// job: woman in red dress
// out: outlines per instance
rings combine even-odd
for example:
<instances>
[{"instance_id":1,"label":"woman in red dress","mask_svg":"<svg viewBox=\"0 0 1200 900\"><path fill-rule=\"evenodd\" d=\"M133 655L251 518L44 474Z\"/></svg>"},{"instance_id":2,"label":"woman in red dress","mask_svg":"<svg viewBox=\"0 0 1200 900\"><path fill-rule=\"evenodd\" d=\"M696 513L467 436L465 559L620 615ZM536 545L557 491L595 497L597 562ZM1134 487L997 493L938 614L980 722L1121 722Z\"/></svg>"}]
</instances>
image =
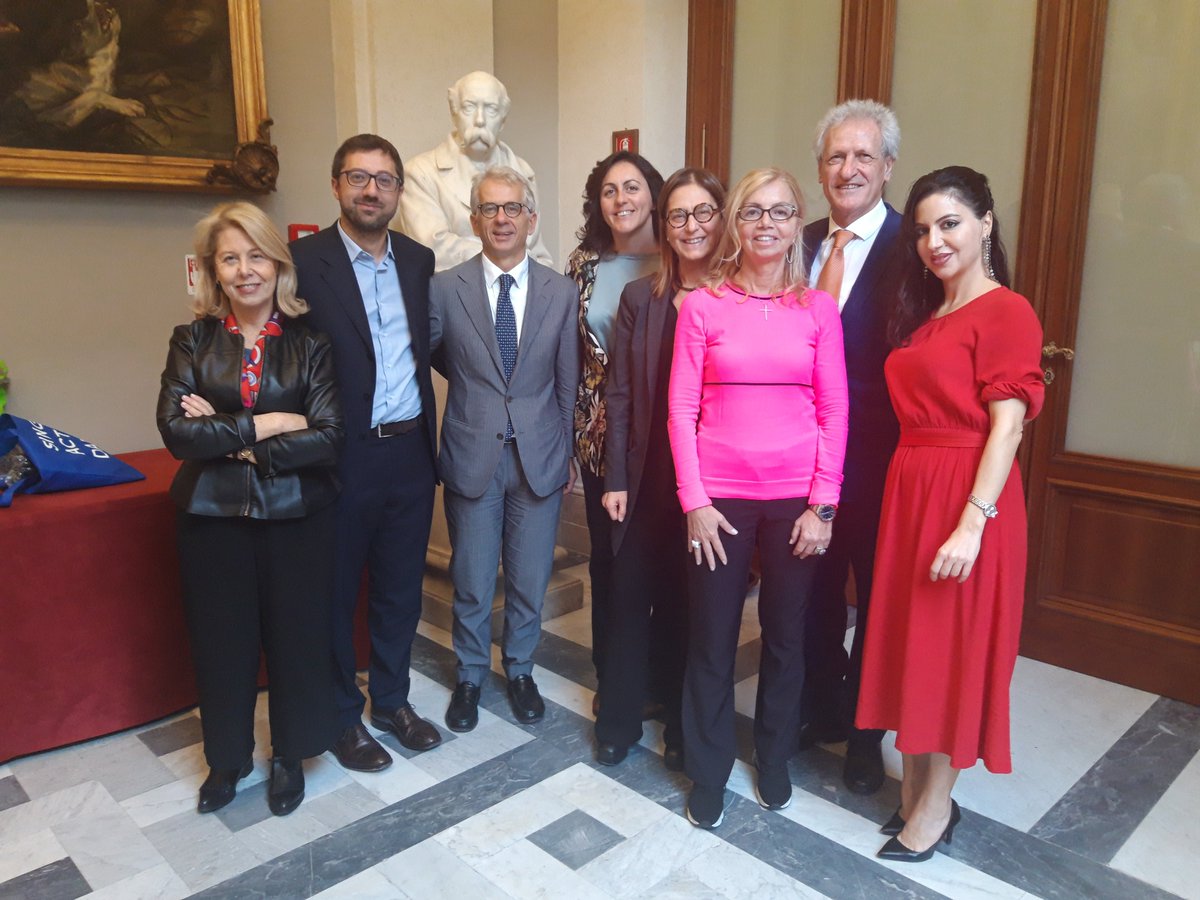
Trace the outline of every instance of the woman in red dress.
<instances>
[{"instance_id":1,"label":"woman in red dress","mask_svg":"<svg viewBox=\"0 0 1200 900\"><path fill-rule=\"evenodd\" d=\"M982 759L990 772L1010 773L1009 688L1018 648L1026 562L1026 520L1020 475L1014 459L1024 426L1040 409L1044 390L1039 367L1042 329L1027 299L1008 289L1008 270L986 177L968 168L953 166L925 175L914 184L906 204L900 241L902 280L891 336L895 347L885 366L890 395L901 425L901 440L889 467L877 551L871 623L866 635L857 727L895 730L904 765L900 808L881 831L892 836L877 855L884 859L915 862L930 858L940 841L949 842L960 812L950 795L959 771Z\"/></svg>"}]
</instances>

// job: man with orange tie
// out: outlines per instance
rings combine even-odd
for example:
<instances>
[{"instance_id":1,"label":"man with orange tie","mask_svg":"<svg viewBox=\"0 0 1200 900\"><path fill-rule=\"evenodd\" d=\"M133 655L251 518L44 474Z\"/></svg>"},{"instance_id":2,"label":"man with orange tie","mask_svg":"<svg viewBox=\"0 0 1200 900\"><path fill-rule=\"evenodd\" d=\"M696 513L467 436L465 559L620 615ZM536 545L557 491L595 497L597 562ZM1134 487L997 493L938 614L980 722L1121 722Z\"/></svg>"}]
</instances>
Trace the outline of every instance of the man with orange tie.
<instances>
[{"instance_id":1,"label":"man with orange tie","mask_svg":"<svg viewBox=\"0 0 1200 900\"><path fill-rule=\"evenodd\" d=\"M844 481L830 545L820 562L808 610L800 750L821 743L848 741L843 780L852 792L867 794L877 791L885 779L880 748L883 732L854 729L863 641L867 624L875 547L886 471L899 434L884 380L883 363L888 354L887 325L893 285L887 270L893 244L898 237L901 215L881 198L898 153L900 133L893 111L874 101L852 100L831 109L821 121L814 147L819 177L831 214L806 226L804 233L805 260L813 284L835 297L841 310L850 401L849 433L844 468ZM852 570L857 601L855 636L849 657L843 648L847 623L847 585Z\"/></svg>"}]
</instances>

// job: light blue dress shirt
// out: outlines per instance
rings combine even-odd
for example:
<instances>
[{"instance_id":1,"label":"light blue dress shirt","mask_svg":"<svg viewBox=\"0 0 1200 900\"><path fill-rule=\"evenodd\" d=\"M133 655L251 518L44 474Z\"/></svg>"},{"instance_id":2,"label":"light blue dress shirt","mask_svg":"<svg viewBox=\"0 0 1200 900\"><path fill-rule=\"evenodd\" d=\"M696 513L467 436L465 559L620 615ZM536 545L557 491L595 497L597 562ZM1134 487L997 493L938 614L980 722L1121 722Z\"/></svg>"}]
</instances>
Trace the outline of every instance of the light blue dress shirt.
<instances>
[{"instance_id":1,"label":"light blue dress shirt","mask_svg":"<svg viewBox=\"0 0 1200 900\"><path fill-rule=\"evenodd\" d=\"M373 344L376 368L376 377L371 421L372 427L415 418L421 414L422 409L411 333L389 234L386 255L378 263L372 255L363 250L345 233L339 222L337 227L351 261L364 306Z\"/></svg>"}]
</instances>

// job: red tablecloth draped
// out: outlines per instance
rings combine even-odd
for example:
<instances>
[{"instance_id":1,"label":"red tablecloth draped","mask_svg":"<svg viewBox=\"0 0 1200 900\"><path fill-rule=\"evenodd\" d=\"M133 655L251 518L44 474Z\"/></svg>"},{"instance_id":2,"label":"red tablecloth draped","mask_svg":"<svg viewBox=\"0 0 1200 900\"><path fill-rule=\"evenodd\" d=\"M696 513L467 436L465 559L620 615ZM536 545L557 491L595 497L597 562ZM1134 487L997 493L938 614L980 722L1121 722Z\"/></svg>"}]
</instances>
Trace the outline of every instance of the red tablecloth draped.
<instances>
[{"instance_id":1,"label":"red tablecloth draped","mask_svg":"<svg viewBox=\"0 0 1200 900\"><path fill-rule=\"evenodd\" d=\"M182 608L175 539L175 509L166 492L179 464L163 449L122 454L121 458L146 475L146 481L77 491L16 497L11 508L0 511L0 761L95 737L151 721L196 703L196 692ZM359 656L364 659L365 643L360 622Z\"/></svg>"}]
</instances>

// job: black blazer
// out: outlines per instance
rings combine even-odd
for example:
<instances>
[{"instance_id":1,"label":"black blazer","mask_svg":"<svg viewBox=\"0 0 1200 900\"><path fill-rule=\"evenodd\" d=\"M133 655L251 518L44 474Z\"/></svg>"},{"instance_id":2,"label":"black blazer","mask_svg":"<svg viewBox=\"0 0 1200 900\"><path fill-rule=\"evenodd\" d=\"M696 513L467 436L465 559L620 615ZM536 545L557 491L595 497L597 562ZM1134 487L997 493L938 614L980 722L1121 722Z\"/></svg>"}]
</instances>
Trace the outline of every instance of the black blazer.
<instances>
[{"instance_id":1,"label":"black blazer","mask_svg":"<svg viewBox=\"0 0 1200 900\"><path fill-rule=\"evenodd\" d=\"M240 384L244 344L241 336L228 333L221 319L206 317L175 328L162 378L156 421L168 451L183 462L171 486L171 497L181 509L197 515L274 519L299 518L332 503L339 492L334 470L342 437L342 419L329 341L297 320L285 320L281 337L268 336L257 405L250 410L242 406ZM305 414L310 427L257 441L252 417L264 412L291 412ZM192 418L184 416L180 400L191 392L203 397L215 408L217 415ZM257 461L256 466L227 456L252 446Z\"/></svg>"},{"instance_id":2,"label":"black blazer","mask_svg":"<svg viewBox=\"0 0 1200 900\"><path fill-rule=\"evenodd\" d=\"M376 376L374 350L364 304L347 251L335 225L316 233L291 243L290 248L297 268L298 282L297 295L309 303L310 312L304 317L313 328L330 336L346 422L345 463L369 437ZM431 458L435 458L436 408L430 369L429 317L429 282L434 270L434 252L397 231L389 232L412 339L416 373Z\"/></svg>"},{"instance_id":3,"label":"black blazer","mask_svg":"<svg viewBox=\"0 0 1200 900\"><path fill-rule=\"evenodd\" d=\"M651 435L651 423L658 384L663 333L667 320L667 307L672 301L671 293L664 295L653 294L652 285L656 274L628 283L622 292L610 350L606 398L605 491L628 491L625 521L612 525L612 541L614 554L618 551L635 510L650 441L668 441L667 433Z\"/></svg>"},{"instance_id":4,"label":"black blazer","mask_svg":"<svg viewBox=\"0 0 1200 900\"><path fill-rule=\"evenodd\" d=\"M853 500L859 495L859 487L881 481L898 439L899 428L887 390L884 375L884 363L891 349L886 335L896 281L890 273L893 263L893 248L899 233L901 215L886 203L886 217L841 313L850 404L848 441L843 472L842 501ZM827 237L829 221L827 217L805 226L803 235L805 268L809 270L821 242Z\"/></svg>"}]
</instances>

